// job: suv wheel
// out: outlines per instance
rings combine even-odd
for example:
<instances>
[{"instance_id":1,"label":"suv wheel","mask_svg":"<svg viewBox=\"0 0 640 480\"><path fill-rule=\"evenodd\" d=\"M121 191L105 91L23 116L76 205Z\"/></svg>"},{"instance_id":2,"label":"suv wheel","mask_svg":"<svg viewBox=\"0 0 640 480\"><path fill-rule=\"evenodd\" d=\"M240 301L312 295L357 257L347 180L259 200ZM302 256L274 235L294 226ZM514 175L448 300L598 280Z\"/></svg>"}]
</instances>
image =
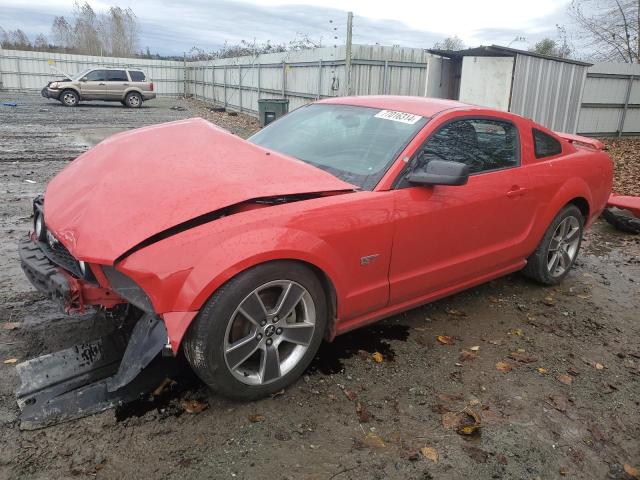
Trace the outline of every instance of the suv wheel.
<instances>
[{"instance_id":1,"label":"suv wheel","mask_svg":"<svg viewBox=\"0 0 640 480\"><path fill-rule=\"evenodd\" d=\"M305 370L315 355L322 340L327 319L326 299L323 287L315 274L303 265L289 261L278 261L255 267L240 274L221 287L207 302L189 329L183 345L185 356L198 376L215 391L228 397L245 401L260 398L278 391L294 382Z\"/></svg>"},{"instance_id":2,"label":"suv wheel","mask_svg":"<svg viewBox=\"0 0 640 480\"><path fill-rule=\"evenodd\" d=\"M568 205L555 217L534 253L528 258L528 262L522 273L540 283L547 285L555 285L561 282L568 274L575 261L581 244L584 220L581 211L574 205Z\"/></svg>"},{"instance_id":3,"label":"suv wheel","mask_svg":"<svg viewBox=\"0 0 640 480\"><path fill-rule=\"evenodd\" d=\"M134 92L128 93L125 98L125 105L130 108L138 108L142 105L143 99L142 101L142 97L139 93Z\"/></svg>"},{"instance_id":4,"label":"suv wheel","mask_svg":"<svg viewBox=\"0 0 640 480\"><path fill-rule=\"evenodd\" d=\"M63 105L70 107L78 106L79 101L79 97L77 93L73 90L67 89L69 90L65 90L61 93L59 98Z\"/></svg>"}]
</instances>

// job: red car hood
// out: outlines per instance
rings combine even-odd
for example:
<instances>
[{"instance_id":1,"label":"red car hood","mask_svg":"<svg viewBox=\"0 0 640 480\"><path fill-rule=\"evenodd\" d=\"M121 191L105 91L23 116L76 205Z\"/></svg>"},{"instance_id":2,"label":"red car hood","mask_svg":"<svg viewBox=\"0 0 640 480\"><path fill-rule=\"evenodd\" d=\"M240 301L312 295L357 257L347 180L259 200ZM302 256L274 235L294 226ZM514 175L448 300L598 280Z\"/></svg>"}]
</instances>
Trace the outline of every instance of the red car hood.
<instances>
[{"instance_id":1,"label":"red car hood","mask_svg":"<svg viewBox=\"0 0 640 480\"><path fill-rule=\"evenodd\" d=\"M157 233L204 214L251 199L274 196L331 191L352 190L356 188L319 169L292 158L253 145L201 119L197 118L144 128L112 136L76 159L50 182L45 192L45 219L47 226L78 259L101 263L111 263L128 250Z\"/></svg>"}]
</instances>

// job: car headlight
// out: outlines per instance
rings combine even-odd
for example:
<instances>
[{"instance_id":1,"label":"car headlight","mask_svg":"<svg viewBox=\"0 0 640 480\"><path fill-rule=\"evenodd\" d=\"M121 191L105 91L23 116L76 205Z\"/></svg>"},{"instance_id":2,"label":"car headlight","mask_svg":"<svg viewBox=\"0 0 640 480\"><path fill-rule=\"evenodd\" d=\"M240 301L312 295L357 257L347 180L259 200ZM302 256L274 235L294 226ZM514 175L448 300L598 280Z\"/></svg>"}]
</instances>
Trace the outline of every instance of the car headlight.
<instances>
[{"instance_id":1,"label":"car headlight","mask_svg":"<svg viewBox=\"0 0 640 480\"><path fill-rule=\"evenodd\" d=\"M58 82L54 82L49 85L49 88L53 89L57 89L59 87L59 83Z\"/></svg>"},{"instance_id":2,"label":"car headlight","mask_svg":"<svg viewBox=\"0 0 640 480\"><path fill-rule=\"evenodd\" d=\"M44 241L45 239L45 231L43 215L41 212L37 212L36 215L34 223L34 231L36 236L38 240Z\"/></svg>"}]
</instances>

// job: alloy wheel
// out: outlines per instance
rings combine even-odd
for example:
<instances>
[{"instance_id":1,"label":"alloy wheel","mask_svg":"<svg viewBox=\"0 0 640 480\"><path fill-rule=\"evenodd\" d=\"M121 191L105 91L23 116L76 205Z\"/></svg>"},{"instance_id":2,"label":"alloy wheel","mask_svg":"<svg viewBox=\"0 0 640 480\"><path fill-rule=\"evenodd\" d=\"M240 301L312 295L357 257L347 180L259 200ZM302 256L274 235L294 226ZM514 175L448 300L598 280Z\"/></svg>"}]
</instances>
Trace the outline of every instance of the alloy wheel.
<instances>
[{"instance_id":1,"label":"alloy wheel","mask_svg":"<svg viewBox=\"0 0 640 480\"><path fill-rule=\"evenodd\" d=\"M577 254L580 241L580 224L577 218L570 216L562 221L556 228L550 242L547 257L547 266L549 273L552 277L558 277L564 274L571 266Z\"/></svg>"},{"instance_id":2,"label":"alloy wheel","mask_svg":"<svg viewBox=\"0 0 640 480\"><path fill-rule=\"evenodd\" d=\"M65 93L63 96L63 102L67 105L72 106L76 104L77 99L75 95L71 93Z\"/></svg>"},{"instance_id":3,"label":"alloy wheel","mask_svg":"<svg viewBox=\"0 0 640 480\"><path fill-rule=\"evenodd\" d=\"M226 365L235 378L248 385L264 385L277 380L293 369L305 355L314 335L316 324L316 310L311 294L301 285L291 280L275 280L267 283L257 288L244 298L232 315L227 326L223 348Z\"/></svg>"}]
</instances>

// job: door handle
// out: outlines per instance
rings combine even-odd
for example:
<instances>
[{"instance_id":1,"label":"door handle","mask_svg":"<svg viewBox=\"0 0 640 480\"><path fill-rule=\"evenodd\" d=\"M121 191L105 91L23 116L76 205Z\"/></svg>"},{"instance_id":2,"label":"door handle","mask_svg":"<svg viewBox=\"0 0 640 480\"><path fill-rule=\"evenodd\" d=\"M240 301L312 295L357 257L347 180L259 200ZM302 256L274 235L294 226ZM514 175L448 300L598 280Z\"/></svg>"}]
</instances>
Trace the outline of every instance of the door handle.
<instances>
[{"instance_id":1,"label":"door handle","mask_svg":"<svg viewBox=\"0 0 640 480\"><path fill-rule=\"evenodd\" d=\"M511 187L511 189L506 194L508 198L513 198L517 197L522 196L527 192L527 189L515 185Z\"/></svg>"},{"instance_id":2,"label":"door handle","mask_svg":"<svg viewBox=\"0 0 640 480\"><path fill-rule=\"evenodd\" d=\"M124 83L121 85L125 86L129 86L129 83Z\"/></svg>"},{"instance_id":3,"label":"door handle","mask_svg":"<svg viewBox=\"0 0 640 480\"><path fill-rule=\"evenodd\" d=\"M97 85L102 86L106 86L106 83L100 83Z\"/></svg>"}]
</instances>

